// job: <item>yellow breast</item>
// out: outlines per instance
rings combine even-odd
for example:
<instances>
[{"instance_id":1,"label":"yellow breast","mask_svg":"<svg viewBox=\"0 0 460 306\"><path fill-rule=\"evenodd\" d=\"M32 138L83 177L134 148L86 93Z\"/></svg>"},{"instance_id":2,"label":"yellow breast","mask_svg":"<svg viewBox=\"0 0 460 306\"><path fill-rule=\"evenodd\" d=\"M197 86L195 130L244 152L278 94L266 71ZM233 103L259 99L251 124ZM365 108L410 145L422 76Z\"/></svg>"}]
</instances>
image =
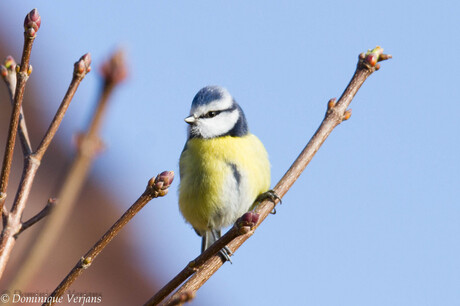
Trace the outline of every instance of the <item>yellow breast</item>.
<instances>
[{"instance_id":1,"label":"yellow breast","mask_svg":"<svg viewBox=\"0 0 460 306\"><path fill-rule=\"evenodd\" d=\"M197 230L203 232L213 228L220 228L234 223L238 217L248 210L258 195L268 190L270 186L270 167L266 150L258 138L251 134L240 137L227 136L209 139L194 138L188 141L180 159L180 172L181 180L179 190L179 204L180 210L186 220Z\"/></svg>"}]
</instances>

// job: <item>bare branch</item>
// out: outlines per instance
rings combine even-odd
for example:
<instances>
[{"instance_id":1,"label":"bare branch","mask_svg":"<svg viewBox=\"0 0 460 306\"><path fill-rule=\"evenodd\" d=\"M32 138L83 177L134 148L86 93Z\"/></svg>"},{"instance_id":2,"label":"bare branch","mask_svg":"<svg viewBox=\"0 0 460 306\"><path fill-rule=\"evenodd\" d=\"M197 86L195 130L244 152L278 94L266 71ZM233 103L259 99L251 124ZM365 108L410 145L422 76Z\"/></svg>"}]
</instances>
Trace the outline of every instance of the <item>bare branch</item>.
<instances>
[{"instance_id":1,"label":"bare branch","mask_svg":"<svg viewBox=\"0 0 460 306\"><path fill-rule=\"evenodd\" d=\"M351 110L346 110L359 89L364 82L374 71L379 69L380 65L377 62L391 58L391 56L383 54L383 48L377 47L365 53L360 54L357 68L350 82L337 103L333 99L329 101L327 111L324 119L319 127L311 139L287 172L274 188L273 190L279 197L283 197L304 170L323 143L335 127L345 120L349 119L351 115ZM184 270L175 277L173 285L168 284L146 303L146 305L157 305L170 293L174 290L173 286L188 279L164 304L169 305L176 300L186 292L196 292L224 263L217 253L219 249L213 247L213 256L206 260L202 265L194 267L195 273L190 278ZM242 227L237 224L243 219L249 219L246 215L219 240L215 244L223 245L220 240L226 241L231 240L227 245L231 252L235 252L253 233L261 223L270 213L276 205L278 201L265 200L256 207L255 212L257 216L253 218L255 224L245 233L235 237L235 231Z\"/></svg>"},{"instance_id":2,"label":"bare branch","mask_svg":"<svg viewBox=\"0 0 460 306\"><path fill-rule=\"evenodd\" d=\"M135 202L112 226L99 240L79 261L49 297L49 302L43 305L53 305L55 300L63 294L70 286L92 263L97 256L135 215L151 200L154 198L165 196L174 178L174 172L170 171L164 171L155 178L150 179L145 191Z\"/></svg>"},{"instance_id":3,"label":"bare branch","mask_svg":"<svg viewBox=\"0 0 460 306\"><path fill-rule=\"evenodd\" d=\"M7 56L4 62L0 67L2 77L4 80L7 87L10 98L11 104L14 105L14 96L16 88L17 79L16 72L16 62L12 56ZM32 153L32 149L30 141L24 116L22 107L21 106L19 121L19 127L18 131L24 156L26 156Z\"/></svg>"},{"instance_id":4,"label":"bare branch","mask_svg":"<svg viewBox=\"0 0 460 306\"><path fill-rule=\"evenodd\" d=\"M33 9L26 17L24 23L24 44L21 62L21 65L17 69L17 83L14 98L14 103L9 128L8 136L4 156L0 180L0 194L6 194L13 156L14 149L23 99L25 86L32 69L29 65L30 56L34 40L41 23L41 18L36 9ZM0 210L3 211L3 207L6 196L4 196L0 201Z\"/></svg>"},{"instance_id":5,"label":"bare branch","mask_svg":"<svg viewBox=\"0 0 460 306\"><path fill-rule=\"evenodd\" d=\"M36 152L31 154L26 157L22 176L20 182L10 213L4 217L5 223L0 239L0 278L3 273L16 240L16 235L19 231L22 225L21 220L22 215L25 208L30 191L42 158L57 130L76 90L82 79L90 70L90 57L87 53L75 64L73 76L71 83L67 92L50 126ZM34 33L34 29L32 26L27 33Z\"/></svg>"},{"instance_id":6,"label":"bare branch","mask_svg":"<svg viewBox=\"0 0 460 306\"><path fill-rule=\"evenodd\" d=\"M91 168L91 165L103 146L99 133L108 104L114 90L126 77L126 69L122 51L117 51L101 66L101 73L103 78L103 82L100 94L93 116L85 133L79 134L77 140L77 152L58 194L58 198L60 204L47 219L38 236L34 241L20 269L11 284L9 288L24 288L32 277L37 271L47 257L47 255L52 249L53 245L58 238L70 215L76 203L78 196Z\"/></svg>"},{"instance_id":7,"label":"bare branch","mask_svg":"<svg viewBox=\"0 0 460 306\"><path fill-rule=\"evenodd\" d=\"M9 214L4 218L5 222L0 239L0 278L3 273L10 256L12 250L16 241L15 235L21 229L21 217L26 205L26 202L31 189L34 178L40 164L31 154L25 159L25 163L20 183L14 202L13 207Z\"/></svg>"},{"instance_id":8,"label":"bare branch","mask_svg":"<svg viewBox=\"0 0 460 306\"><path fill-rule=\"evenodd\" d=\"M89 52L80 58L80 60L75 63L73 77L66 94L51 123L46 133L34 154L37 159L41 160L45 152L49 146L57 131L60 124L61 123L69 105L79 85L87 73L89 73L91 69L90 65L91 63L91 57Z\"/></svg>"},{"instance_id":9,"label":"bare branch","mask_svg":"<svg viewBox=\"0 0 460 306\"><path fill-rule=\"evenodd\" d=\"M28 220L22 223L21 227L18 232L18 233L15 234L15 238L16 238L25 230L33 225L38 222L45 217L50 214L52 210L55 206L57 201L53 198L49 198L47 205L39 212Z\"/></svg>"}]
</instances>

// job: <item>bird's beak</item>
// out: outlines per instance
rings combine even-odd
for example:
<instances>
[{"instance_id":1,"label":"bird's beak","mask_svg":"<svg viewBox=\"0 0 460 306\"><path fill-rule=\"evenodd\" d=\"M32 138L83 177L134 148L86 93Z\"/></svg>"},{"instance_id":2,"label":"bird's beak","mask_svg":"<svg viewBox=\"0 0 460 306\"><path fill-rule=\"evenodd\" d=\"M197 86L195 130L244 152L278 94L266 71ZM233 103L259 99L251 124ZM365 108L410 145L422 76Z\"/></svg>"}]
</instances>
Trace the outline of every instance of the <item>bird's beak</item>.
<instances>
[{"instance_id":1,"label":"bird's beak","mask_svg":"<svg viewBox=\"0 0 460 306\"><path fill-rule=\"evenodd\" d=\"M188 117L187 117L184 119L186 123L191 124L195 122L196 120L196 118L192 115Z\"/></svg>"}]
</instances>

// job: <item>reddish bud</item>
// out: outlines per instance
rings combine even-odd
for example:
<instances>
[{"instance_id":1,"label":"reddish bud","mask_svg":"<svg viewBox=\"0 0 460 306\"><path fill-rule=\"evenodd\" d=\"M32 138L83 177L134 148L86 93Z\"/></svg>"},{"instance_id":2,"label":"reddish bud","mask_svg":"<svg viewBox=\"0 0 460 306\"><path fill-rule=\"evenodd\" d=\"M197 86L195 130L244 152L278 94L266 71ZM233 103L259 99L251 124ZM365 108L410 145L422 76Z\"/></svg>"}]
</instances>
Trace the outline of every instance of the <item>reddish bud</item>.
<instances>
[{"instance_id":1,"label":"reddish bud","mask_svg":"<svg viewBox=\"0 0 460 306\"><path fill-rule=\"evenodd\" d=\"M39 14L37 9L35 7L28 15L31 21L36 23L38 27L40 27L41 21L41 16Z\"/></svg>"},{"instance_id":2,"label":"reddish bud","mask_svg":"<svg viewBox=\"0 0 460 306\"><path fill-rule=\"evenodd\" d=\"M112 55L110 59L103 63L100 69L100 72L104 79L105 83L109 83L116 84L122 82L127 76L127 71L125 58L123 50L118 50Z\"/></svg>"},{"instance_id":3,"label":"reddish bud","mask_svg":"<svg viewBox=\"0 0 460 306\"><path fill-rule=\"evenodd\" d=\"M349 109L344 113L343 120L347 120L351 117L352 113L352 109Z\"/></svg>"},{"instance_id":4,"label":"reddish bud","mask_svg":"<svg viewBox=\"0 0 460 306\"><path fill-rule=\"evenodd\" d=\"M174 177L174 172L172 171L165 171L161 173L160 173L155 180L156 183L162 183L161 187L162 189L166 189L169 188L169 187L173 181Z\"/></svg>"},{"instance_id":5,"label":"reddish bud","mask_svg":"<svg viewBox=\"0 0 460 306\"><path fill-rule=\"evenodd\" d=\"M91 59L90 53L88 53L84 55L75 63L74 68L74 73L79 74L85 75L85 74L90 72L91 68L90 69Z\"/></svg>"},{"instance_id":6,"label":"reddish bud","mask_svg":"<svg viewBox=\"0 0 460 306\"><path fill-rule=\"evenodd\" d=\"M374 67L377 63L377 57L376 55L371 53L366 56L365 61L372 67Z\"/></svg>"},{"instance_id":7,"label":"reddish bud","mask_svg":"<svg viewBox=\"0 0 460 306\"><path fill-rule=\"evenodd\" d=\"M254 213L252 217L253 217L252 220L253 223L256 224L258 223L260 215L256 213Z\"/></svg>"},{"instance_id":8,"label":"reddish bud","mask_svg":"<svg viewBox=\"0 0 460 306\"><path fill-rule=\"evenodd\" d=\"M85 53L87 54L84 54L81 58L85 63L88 67L91 63L91 54L89 53Z\"/></svg>"},{"instance_id":9,"label":"reddish bud","mask_svg":"<svg viewBox=\"0 0 460 306\"><path fill-rule=\"evenodd\" d=\"M91 68L90 66L91 64L91 57L90 53L86 53L86 54L82 56L80 60L81 60L84 65L86 73L90 72Z\"/></svg>"},{"instance_id":10,"label":"reddish bud","mask_svg":"<svg viewBox=\"0 0 460 306\"><path fill-rule=\"evenodd\" d=\"M33 9L25 18L24 23L24 28L26 32L29 36L34 37L39 29L41 24L41 17L39 14L37 9Z\"/></svg>"},{"instance_id":11,"label":"reddish bud","mask_svg":"<svg viewBox=\"0 0 460 306\"><path fill-rule=\"evenodd\" d=\"M383 54L383 48L382 48L378 46L372 50L368 50L367 53L361 53L359 57L361 63L370 68L373 67L377 70L381 67L378 63L378 62L386 60L392 58L392 56L388 54Z\"/></svg>"},{"instance_id":12,"label":"reddish bud","mask_svg":"<svg viewBox=\"0 0 460 306\"><path fill-rule=\"evenodd\" d=\"M240 223L239 223L241 227L249 226L251 229L259 220L259 214L256 213L252 211L248 211L250 212L246 212L240 219Z\"/></svg>"},{"instance_id":13,"label":"reddish bud","mask_svg":"<svg viewBox=\"0 0 460 306\"><path fill-rule=\"evenodd\" d=\"M252 212L248 212L246 213L241 217L241 221L246 222L252 222Z\"/></svg>"},{"instance_id":14,"label":"reddish bud","mask_svg":"<svg viewBox=\"0 0 460 306\"><path fill-rule=\"evenodd\" d=\"M1 65L0 68L0 73L2 77L6 77L8 74L8 70L5 66Z\"/></svg>"},{"instance_id":15,"label":"reddish bud","mask_svg":"<svg viewBox=\"0 0 460 306\"><path fill-rule=\"evenodd\" d=\"M150 192L153 192L154 196L163 196L167 194L168 193L168 189L173 181L174 177L174 172L172 171L165 171L159 174L158 174L156 178L151 178L148 183L148 188L151 188Z\"/></svg>"}]
</instances>

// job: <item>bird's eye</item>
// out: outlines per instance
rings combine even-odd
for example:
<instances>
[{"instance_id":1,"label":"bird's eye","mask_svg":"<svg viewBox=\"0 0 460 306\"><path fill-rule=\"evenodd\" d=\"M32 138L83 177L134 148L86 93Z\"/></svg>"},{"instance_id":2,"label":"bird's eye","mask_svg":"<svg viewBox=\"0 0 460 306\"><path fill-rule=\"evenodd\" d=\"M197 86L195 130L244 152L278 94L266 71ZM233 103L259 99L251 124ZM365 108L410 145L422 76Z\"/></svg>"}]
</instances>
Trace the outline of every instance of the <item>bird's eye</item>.
<instances>
[{"instance_id":1,"label":"bird's eye","mask_svg":"<svg viewBox=\"0 0 460 306\"><path fill-rule=\"evenodd\" d=\"M203 116L206 118L212 118L219 114L221 112L219 111L211 111L207 113Z\"/></svg>"}]
</instances>

